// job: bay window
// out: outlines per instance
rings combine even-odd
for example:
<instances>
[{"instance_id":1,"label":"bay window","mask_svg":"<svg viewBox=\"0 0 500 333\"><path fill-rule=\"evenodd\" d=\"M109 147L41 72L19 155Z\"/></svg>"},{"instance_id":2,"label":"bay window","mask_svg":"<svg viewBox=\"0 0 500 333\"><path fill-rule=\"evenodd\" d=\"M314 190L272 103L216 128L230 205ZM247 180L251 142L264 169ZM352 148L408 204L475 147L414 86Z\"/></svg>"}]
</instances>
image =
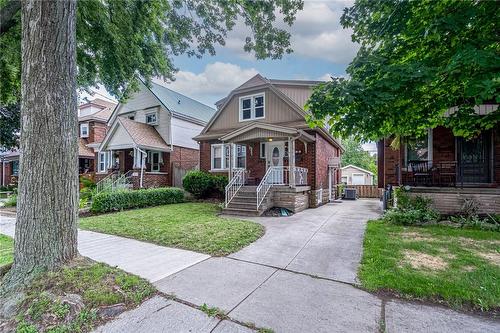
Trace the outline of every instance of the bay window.
<instances>
[{"instance_id":1,"label":"bay window","mask_svg":"<svg viewBox=\"0 0 500 333\"><path fill-rule=\"evenodd\" d=\"M239 120L244 121L257 119L261 119L265 117L264 92L259 94L253 95L248 96L240 97L239 102Z\"/></svg>"}]
</instances>

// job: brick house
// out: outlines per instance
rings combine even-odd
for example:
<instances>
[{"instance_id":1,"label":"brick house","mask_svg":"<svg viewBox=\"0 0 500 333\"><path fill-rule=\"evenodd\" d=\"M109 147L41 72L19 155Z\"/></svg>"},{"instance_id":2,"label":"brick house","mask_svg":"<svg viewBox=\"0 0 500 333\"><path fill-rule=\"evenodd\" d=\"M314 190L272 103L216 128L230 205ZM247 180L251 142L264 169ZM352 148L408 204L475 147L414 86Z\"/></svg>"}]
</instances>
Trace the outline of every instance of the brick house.
<instances>
[{"instance_id":1,"label":"brick house","mask_svg":"<svg viewBox=\"0 0 500 333\"><path fill-rule=\"evenodd\" d=\"M98 98L80 105L78 109L79 133L78 149L79 161L79 174L92 178L94 177L95 169L95 157L101 142L104 140L108 129L107 122L116 106L116 103L102 99Z\"/></svg>"},{"instance_id":2,"label":"brick house","mask_svg":"<svg viewBox=\"0 0 500 333\"><path fill-rule=\"evenodd\" d=\"M182 186L182 177L186 171L198 167L199 155L199 145L192 138L200 133L203 128L216 111L212 108L192 99L153 82L149 88L141 81L139 90L135 93L124 103L119 103L113 112L108 122L109 130L99 146L96 156L97 165L96 180L102 181L120 177L127 180L128 184L135 188L144 188L168 186Z\"/></svg>"},{"instance_id":3,"label":"brick house","mask_svg":"<svg viewBox=\"0 0 500 333\"><path fill-rule=\"evenodd\" d=\"M79 135L78 142L79 170L79 174L92 178L95 171L95 154L107 131L107 121L117 103L97 98L79 105L78 110ZM0 156L0 185L5 186L17 183L18 177L19 161L20 153L17 149L6 153Z\"/></svg>"},{"instance_id":4,"label":"brick house","mask_svg":"<svg viewBox=\"0 0 500 333\"><path fill-rule=\"evenodd\" d=\"M199 135L194 138L200 145L200 169L215 174L228 175L230 181L226 191L226 212L240 214L261 214L265 209L273 206L287 208L295 212L320 205L332 198L333 189L340 179L338 164L342 150L340 143L323 128L310 128L306 122L304 106L312 91L318 81L280 80L270 80L258 74L232 91L229 95L216 103L218 111Z\"/></svg>"},{"instance_id":5,"label":"brick house","mask_svg":"<svg viewBox=\"0 0 500 333\"><path fill-rule=\"evenodd\" d=\"M500 125L484 132L477 137L469 140L454 136L451 130L443 127L429 129L427 135L418 139L406 138L399 141L397 150L391 147L394 138L387 138L378 142L378 188L384 188L389 185L396 186L404 186L412 192L433 199L433 206L444 214L455 214L460 212L466 198L477 202L480 213L500 213ZM476 113L480 116L496 110L499 105L481 105L476 107Z\"/></svg>"}]
</instances>

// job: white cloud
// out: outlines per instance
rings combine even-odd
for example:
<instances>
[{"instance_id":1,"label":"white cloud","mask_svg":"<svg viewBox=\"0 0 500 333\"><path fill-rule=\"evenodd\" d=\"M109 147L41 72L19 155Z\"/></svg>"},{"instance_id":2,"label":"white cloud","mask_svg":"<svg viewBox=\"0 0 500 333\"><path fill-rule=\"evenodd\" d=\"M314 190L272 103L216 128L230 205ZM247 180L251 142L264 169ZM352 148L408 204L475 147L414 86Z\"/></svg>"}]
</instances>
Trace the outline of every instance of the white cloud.
<instances>
[{"instance_id":1,"label":"white cloud","mask_svg":"<svg viewBox=\"0 0 500 333\"><path fill-rule=\"evenodd\" d=\"M245 69L235 64L219 62L215 62L206 65L203 72L198 74L188 71L180 71L176 73L176 80L169 83L158 81L157 82L164 85L169 88L176 91L198 100L206 104L211 105L220 98L225 96L231 91L258 73L254 68Z\"/></svg>"},{"instance_id":2,"label":"white cloud","mask_svg":"<svg viewBox=\"0 0 500 333\"><path fill-rule=\"evenodd\" d=\"M326 60L334 63L343 64L348 64L353 58L358 50L359 46L351 41L351 30L342 28L340 21L344 8L352 5L352 1L310 1L304 3L304 9L298 13L295 21L292 27L288 27L282 20L282 15L277 13L277 25L291 33L291 45L295 55ZM226 43L225 48L230 49L239 57L246 60L255 59L253 55L248 53L243 50L244 41L246 36L250 34L249 29L240 21L236 25L233 31L229 33Z\"/></svg>"}]
</instances>

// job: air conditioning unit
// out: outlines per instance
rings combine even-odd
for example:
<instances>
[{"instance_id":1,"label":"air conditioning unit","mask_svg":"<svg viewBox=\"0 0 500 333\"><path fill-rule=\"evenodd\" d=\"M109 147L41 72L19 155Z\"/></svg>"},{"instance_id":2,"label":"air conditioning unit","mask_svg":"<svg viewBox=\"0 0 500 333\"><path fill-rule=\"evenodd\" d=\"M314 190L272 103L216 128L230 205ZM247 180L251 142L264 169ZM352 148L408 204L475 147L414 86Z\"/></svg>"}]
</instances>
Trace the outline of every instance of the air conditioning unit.
<instances>
[{"instance_id":1,"label":"air conditioning unit","mask_svg":"<svg viewBox=\"0 0 500 333\"><path fill-rule=\"evenodd\" d=\"M343 199L350 200L356 200L356 189L354 188L345 188L344 190L344 194Z\"/></svg>"}]
</instances>

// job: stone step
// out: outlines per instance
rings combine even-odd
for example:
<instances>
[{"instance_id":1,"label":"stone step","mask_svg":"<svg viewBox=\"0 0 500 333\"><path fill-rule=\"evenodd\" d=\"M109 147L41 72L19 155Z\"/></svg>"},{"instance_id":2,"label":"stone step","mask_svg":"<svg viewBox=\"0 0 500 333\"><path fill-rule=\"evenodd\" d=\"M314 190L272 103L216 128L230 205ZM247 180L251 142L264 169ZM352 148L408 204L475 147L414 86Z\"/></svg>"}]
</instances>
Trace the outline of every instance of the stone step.
<instances>
[{"instance_id":1,"label":"stone step","mask_svg":"<svg viewBox=\"0 0 500 333\"><path fill-rule=\"evenodd\" d=\"M243 203L249 205L256 205L256 197L244 197L236 196L231 200L231 204L232 202L239 203Z\"/></svg>"},{"instance_id":2,"label":"stone step","mask_svg":"<svg viewBox=\"0 0 500 333\"><path fill-rule=\"evenodd\" d=\"M256 192L256 190L257 186L242 186L239 190L238 192Z\"/></svg>"},{"instance_id":3,"label":"stone step","mask_svg":"<svg viewBox=\"0 0 500 333\"><path fill-rule=\"evenodd\" d=\"M248 209L257 210L256 203L257 202L244 202L234 201L234 198L229 204L228 208L246 209Z\"/></svg>"},{"instance_id":4,"label":"stone step","mask_svg":"<svg viewBox=\"0 0 500 333\"><path fill-rule=\"evenodd\" d=\"M224 214L232 215L245 216L259 216L263 213L260 211L249 209L245 209L233 208L227 207L229 208L224 208L223 211Z\"/></svg>"}]
</instances>

